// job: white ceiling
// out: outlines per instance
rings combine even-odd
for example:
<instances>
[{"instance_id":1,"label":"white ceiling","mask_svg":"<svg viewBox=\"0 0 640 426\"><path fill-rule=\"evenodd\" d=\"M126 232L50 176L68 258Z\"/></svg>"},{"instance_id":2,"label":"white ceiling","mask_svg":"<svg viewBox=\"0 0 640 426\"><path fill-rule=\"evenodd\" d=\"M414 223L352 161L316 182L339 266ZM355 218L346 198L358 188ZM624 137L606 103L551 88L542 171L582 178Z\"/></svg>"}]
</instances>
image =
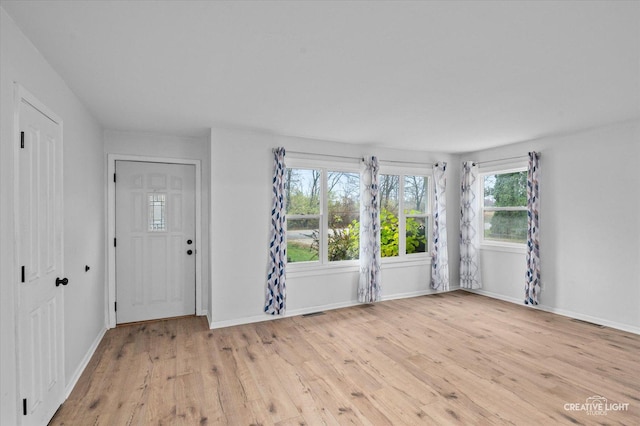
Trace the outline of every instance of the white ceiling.
<instances>
[{"instance_id":1,"label":"white ceiling","mask_svg":"<svg viewBox=\"0 0 640 426\"><path fill-rule=\"evenodd\" d=\"M255 128L283 134L337 141L433 151L464 152L612 123L640 117L640 2L550 2L339 2L87 1L2 1L2 5L105 128L162 132L183 135L205 135L209 127L221 125Z\"/></svg>"}]
</instances>

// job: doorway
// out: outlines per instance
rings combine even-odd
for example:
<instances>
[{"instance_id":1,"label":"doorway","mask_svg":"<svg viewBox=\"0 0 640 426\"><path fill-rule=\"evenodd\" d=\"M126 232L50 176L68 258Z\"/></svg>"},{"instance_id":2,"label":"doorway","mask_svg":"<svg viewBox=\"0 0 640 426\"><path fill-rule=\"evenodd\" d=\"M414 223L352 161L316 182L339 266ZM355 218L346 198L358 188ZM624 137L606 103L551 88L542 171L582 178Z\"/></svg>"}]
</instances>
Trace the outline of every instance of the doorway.
<instances>
[{"instance_id":1,"label":"doorway","mask_svg":"<svg viewBox=\"0 0 640 426\"><path fill-rule=\"evenodd\" d=\"M113 160L114 179L112 204L113 212L113 232L113 271L114 283L112 319L111 325L170 317L197 314L198 293L198 243L200 214L198 214L199 164L189 164L121 158Z\"/></svg>"}]
</instances>

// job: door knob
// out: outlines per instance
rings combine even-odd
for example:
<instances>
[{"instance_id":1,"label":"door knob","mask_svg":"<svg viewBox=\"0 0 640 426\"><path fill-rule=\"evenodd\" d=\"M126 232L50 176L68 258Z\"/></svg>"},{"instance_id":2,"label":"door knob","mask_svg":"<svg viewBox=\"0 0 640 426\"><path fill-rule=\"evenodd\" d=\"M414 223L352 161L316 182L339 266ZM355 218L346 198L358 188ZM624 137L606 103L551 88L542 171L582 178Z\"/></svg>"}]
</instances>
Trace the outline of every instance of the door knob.
<instances>
[{"instance_id":1,"label":"door knob","mask_svg":"<svg viewBox=\"0 0 640 426\"><path fill-rule=\"evenodd\" d=\"M187 250L187 254L190 255L192 255L193 251L191 250Z\"/></svg>"},{"instance_id":2,"label":"door knob","mask_svg":"<svg viewBox=\"0 0 640 426\"><path fill-rule=\"evenodd\" d=\"M190 245L191 245L193 241L190 239L188 241L187 239L187 244Z\"/></svg>"},{"instance_id":3,"label":"door knob","mask_svg":"<svg viewBox=\"0 0 640 426\"><path fill-rule=\"evenodd\" d=\"M61 278L56 278L56 282L55 284L57 288L61 283L64 287L65 286L68 284L68 278L64 278L60 279Z\"/></svg>"}]
</instances>

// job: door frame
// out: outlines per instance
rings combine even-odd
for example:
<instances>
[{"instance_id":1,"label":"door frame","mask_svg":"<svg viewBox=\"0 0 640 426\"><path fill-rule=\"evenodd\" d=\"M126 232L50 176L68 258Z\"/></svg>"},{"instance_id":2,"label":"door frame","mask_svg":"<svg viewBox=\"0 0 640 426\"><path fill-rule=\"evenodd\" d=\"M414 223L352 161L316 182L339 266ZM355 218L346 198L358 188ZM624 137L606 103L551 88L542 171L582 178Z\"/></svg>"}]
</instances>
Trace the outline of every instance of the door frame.
<instances>
[{"instance_id":1,"label":"door frame","mask_svg":"<svg viewBox=\"0 0 640 426\"><path fill-rule=\"evenodd\" d=\"M201 160L122 154L107 154L107 161L107 250L107 273L108 277L106 313L107 328L114 328L116 324L116 313L115 309L116 295L116 262L114 242L116 227L115 219L116 215L115 197L116 193L116 184L113 179L116 168L116 161L128 161L185 165L195 165L195 315L206 315L206 311L201 308L202 296L202 272L201 268L202 262L201 254L202 226L202 191Z\"/></svg>"},{"instance_id":2,"label":"door frame","mask_svg":"<svg viewBox=\"0 0 640 426\"><path fill-rule=\"evenodd\" d=\"M12 283L16 285L13 292L15 345L16 372L15 376L16 394L16 407L20 413L19 404L21 396L21 377L23 365L20 358L21 343L20 318L22 304L19 285L20 277L18 272L21 267L21 261L19 257L21 240L19 224L21 220L20 207L17 198L20 191L19 169L20 165L20 144L21 140L20 129L20 103L26 102L59 126L61 134L61 144L60 149L61 163L64 164L64 131L63 120L18 82L14 82L13 129L14 136L13 141L13 200L13 216L12 220L13 230L13 244L14 252L13 261L14 265L12 275L14 279ZM60 261L61 273L64 277L64 184L60 189L60 196L62 200L60 207L60 216L59 221L56 225L60 227L61 236L60 245ZM61 351L62 363L60 372L63 389L62 402L67 398L67 384L65 367L66 363L65 332L63 327L60 331L59 342L62 346ZM64 316L64 290L61 294L61 313L63 326L65 321ZM23 417L17 414L18 424L23 424Z\"/></svg>"}]
</instances>

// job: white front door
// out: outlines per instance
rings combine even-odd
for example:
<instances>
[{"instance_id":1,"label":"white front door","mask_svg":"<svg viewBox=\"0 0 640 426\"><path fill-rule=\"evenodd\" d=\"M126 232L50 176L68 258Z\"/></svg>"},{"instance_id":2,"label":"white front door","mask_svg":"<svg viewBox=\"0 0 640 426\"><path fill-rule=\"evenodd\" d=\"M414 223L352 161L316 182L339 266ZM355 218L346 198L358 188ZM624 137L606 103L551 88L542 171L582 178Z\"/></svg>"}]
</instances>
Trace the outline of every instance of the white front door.
<instances>
[{"instance_id":1,"label":"white front door","mask_svg":"<svg viewBox=\"0 0 640 426\"><path fill-rule=\"evenodd\" d=\"M195 314L195 166L189 165L116 160L116 323L124 323Z\"/></svg>"},{"instance_id":2,"label":"white front door","mask_svg":"<svg viewBox=\"0 0 640 426\"><path fill-rule=\"evenodd\" d=\"M21 98L18 109L20 140L17 150L16 173L16 223L17 229L16 250L19 266L17 335L19 376L19 394L22 402L21 425L38 425L47 424L64 399L64 347L63 296L66 282L61 281L64 277L63 252L62 184L62 122L28 95L21 92Z\"/></svg>"}]
</instances>

